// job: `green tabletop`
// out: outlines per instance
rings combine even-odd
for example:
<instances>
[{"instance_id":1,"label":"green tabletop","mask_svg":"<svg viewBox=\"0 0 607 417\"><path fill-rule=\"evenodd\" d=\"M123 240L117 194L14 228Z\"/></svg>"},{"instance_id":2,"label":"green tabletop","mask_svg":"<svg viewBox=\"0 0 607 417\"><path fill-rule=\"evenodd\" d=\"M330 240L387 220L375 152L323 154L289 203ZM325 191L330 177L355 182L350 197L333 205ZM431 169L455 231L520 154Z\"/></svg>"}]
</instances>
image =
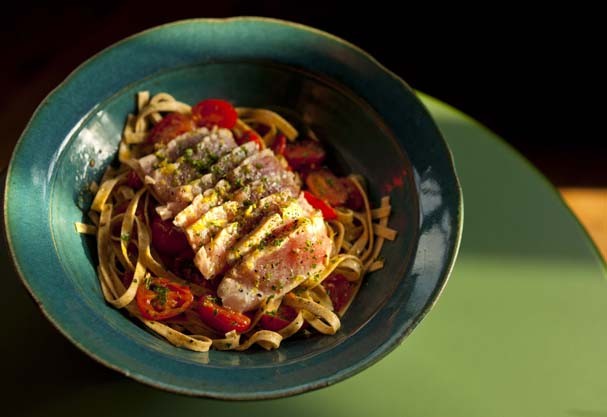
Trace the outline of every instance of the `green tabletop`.
<instances>
[{"instance_id":1,"label":"green tabletop","mask_svg":"<svg viewBox=\"0 0 607 417\"><path fill-rule=\"evenodd\" d=\"M10 415L79 416L227 416L238 415L295 416L483 416L568 416L591 417L607 416L607 275L605 265L582 228L547 181L527 162L492 133L459 112L427 96L422 96L451 146L464 192L465 220L463 240L455 270L438 304L404 343L382 361L354 377L329 388L282 400L236 403L190 398L162 392L135 382L103 367L76 349L45 320L17 278L10 261L3 237L0 268L4 283L0 305L3 328L0 369L5 386L2 395L4 410L11 410Z\"/></svg>"}]
</instances>

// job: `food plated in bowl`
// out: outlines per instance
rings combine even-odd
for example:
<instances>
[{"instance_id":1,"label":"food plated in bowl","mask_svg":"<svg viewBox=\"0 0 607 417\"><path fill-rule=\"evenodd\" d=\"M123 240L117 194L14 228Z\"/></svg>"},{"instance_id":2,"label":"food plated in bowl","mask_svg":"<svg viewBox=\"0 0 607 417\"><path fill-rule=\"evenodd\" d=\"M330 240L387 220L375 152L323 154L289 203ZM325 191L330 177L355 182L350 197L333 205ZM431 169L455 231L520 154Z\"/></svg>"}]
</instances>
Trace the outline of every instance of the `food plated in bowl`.
<instances>
[{"instance_id":1,"label":"food plated in bowl","mask_svg":"<svg viewBox=\"0 0 607 417\"><path fill-rule=\"evenodd\" d=\"M8 174L5 208L7 232L14 259L23 281L51 321L74 343L97 360L140 381L177 392L231 399L269 398L302 392L336 382L369 366L393 349L418 323L438 297L452 267L459 243L462 222L461 195L450 154L429 114L406 85L363 52L341 40L309 28L266 19L246 18L221 21L194 20L176 23L147 31L121 42L84 64L40 106L17 146ZM301 132L314 131L330 158L325 162L341 178L353 173L363 177L371 206L379 207L382 195L390 195L391 212L388 226L397 232L396 239L383 247L384 268L366 275L336 334L326 336L295 337L281 342L280 349L266 350L257 345L244 352L219 351L195 352L173 346L105 302L97 277L98 249L94 239L74 232L74 222L89 222L87 215L94 198L89 184L100 181L108 166L116 159L128 113L137 113L135 98L140 91L168 92L182 103L194 104L205 98L222 98L237 107L270 109L292 123ZM26 261L33 257L43 260L43 265Z\"/></svg>"},{"instance_id":2,"label":"food plated in bowl","mask_svg":"<svg viewBox=\"0 0 607 417\"><path fill-rule=\"evenodd\" d=\"M204 353L212 347L221 350L246 350L256 344L268 350L278 348L282 340L295 335L310 336L310 330L333 336L339 329L341 318L353 300L367 273L383 268L383 260L378 259L385 239L394 240L396 232L386 226L390 213L389 197L382 198L382 206L372 212L362 179L353 176L339 178L325 165L326 151L312 130L306 133L310 137L298 140L299 132L279 114L267 109L236 108L222 99L205 99L192 107L163 92L152 96L146 91L138 93L138 112L128 116L118 150L119 166L107 166L99 186L95 181L88 187L95 193L88 216L92 224L76 223L78 231L96 236L99 265L97 271L103 295L109 304L124 309L173 345Z\"/></svg>"}]
</instances>

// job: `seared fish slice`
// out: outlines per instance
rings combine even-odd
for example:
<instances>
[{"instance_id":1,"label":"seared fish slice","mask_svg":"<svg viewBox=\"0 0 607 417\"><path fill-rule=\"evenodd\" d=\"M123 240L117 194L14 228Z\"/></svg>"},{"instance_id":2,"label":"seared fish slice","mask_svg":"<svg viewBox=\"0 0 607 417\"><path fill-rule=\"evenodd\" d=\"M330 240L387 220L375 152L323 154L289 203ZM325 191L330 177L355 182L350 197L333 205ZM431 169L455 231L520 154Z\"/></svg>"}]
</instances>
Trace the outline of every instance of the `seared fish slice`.
<instances>
[{"instance_id":1,"label":"seared fish slice","mask_svg":"<svg viewBox=\"0 0 607 417\"><path fill-rule=\"evenodd\" d=\"M281 232L259 245L226 273L218 288L218 294L221 298L223 305L239 312L245 312L255 309L263 300L272 295L280 297L293 289L308 278L318 274L326 267L331 250L332 242L328 236L324 221L320 213L316 213L310 217L303 217L285 227Z\"/></svg>"},{"instance_id":2,"label":"seared fish slice","mask_svg":"<svg viewBox=\"0 0 607 417\"><path fill-rule=\"evenodd\" d=\"M212 240L200 248L196 254L194 262L205 278L210 279L225 269L229 262L234 263L251 250L267 235L280 226L293 221L304 214L303 210L288 191L283 191L261 199L258 203L247 207L234 222L228 224L215 235Z\"/></svg>"}]
</instances>

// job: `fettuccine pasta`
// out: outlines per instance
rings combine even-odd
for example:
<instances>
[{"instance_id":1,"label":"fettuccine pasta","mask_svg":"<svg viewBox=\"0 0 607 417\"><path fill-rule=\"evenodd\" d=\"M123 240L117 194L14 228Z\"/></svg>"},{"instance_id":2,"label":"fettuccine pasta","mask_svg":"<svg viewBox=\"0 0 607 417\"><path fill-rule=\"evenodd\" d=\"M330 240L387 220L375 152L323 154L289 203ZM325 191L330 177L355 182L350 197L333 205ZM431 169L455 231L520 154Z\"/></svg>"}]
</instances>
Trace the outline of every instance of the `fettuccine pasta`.
<instances>
[{"instance_id":1,"label":"fettuccine pasta","mask_svg":"<svg viewBox=\"0 0 607 417\"><path fill-rule=\"evenodd\" d=\"M383 242L396 239L396 231L389 227L390 198L383 197L378 208L372 208L363 181L359 176L337 177L324 165L325 151L312 132L303 140L297 129L283 117L269 109L235 108L223 100L204 100L193 107L166 93L137 95L137 113L127 116L118 152L119 166L107 168L99 184L90 184L94 196L89 215L91 224L76 223L77 232L96 236L99 261L98 271L101 293L109 305L123 310L175 346L201 352L211 349L243 351L255 345L265 349L277 349L285 339L304 333L334 334L340 330L341 319L355 298L366 273L381 269L385 263L380 257Z\"/></svg>"}]
</instances>

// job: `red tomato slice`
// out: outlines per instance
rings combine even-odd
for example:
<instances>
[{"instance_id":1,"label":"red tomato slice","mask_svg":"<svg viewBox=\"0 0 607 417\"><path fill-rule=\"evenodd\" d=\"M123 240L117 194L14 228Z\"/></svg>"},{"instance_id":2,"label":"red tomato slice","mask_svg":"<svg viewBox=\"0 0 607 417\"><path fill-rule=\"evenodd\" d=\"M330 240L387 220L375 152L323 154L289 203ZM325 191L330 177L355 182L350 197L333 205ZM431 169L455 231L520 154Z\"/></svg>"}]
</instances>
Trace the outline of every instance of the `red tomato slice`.
<instances>
[{"instance_id":1,"label":"red tomato slice","mask_svg":"<svg viewBox=\"0 0 607 417\"><path fill-rule=\"evenodd\" d=\"M278 134L275 138L275 139L271 147L273 151L276 155L284 155L286 148L286 136L282 134Z\"/></svg>"},{"instance_id":2,"label":"red tomato slice","mask_svg":"<svg viewBox=\"0 0 607 417\"><path fill-rule=\"evenodd\" d=\"M334 310L335 312L339 312L349 301L353 294L354 288L354 284L349 281L341 274L332 274L321 283L327 292L333 304Z\"/></svg>"},{"instance_id":3,"label":"red tomato slice","mask_svg":"<svg viewBox=\"0 0 607 417\"><path fill-rule=\"evenodd\" d=\"M259 322L259 326L264 329L274 331L279 331L288 325L294 320L297 315L297 311L288 306L281 305L276 313L272 315L270 314L265 314L261 317Z\"/></svg>"},{"instance_id":4,"label":"red tomato slice","mask_svg":"<svg viewBox=\"0 0 607 417\"><path fill-rule=\"evenodd\" d=\"M241 137L237 139L237 145L241 145L245 143L253 141L253 142L257 143L258 147L259 150L263 149L265 145L264 144L261 138L258 134L251 130L247 130L249 131L244 132L242 136Z\"/></svg>"},{"instance_id":5,"label":"red tomato slice","mask_svg":"<svg viewBox=\"0 0 607 417\"><path fill-rule=\"evenodd\" d=\"M302 169L311 169L319 167L326 157L326 152L317 141L309 140L304 140L293 143L290 143L285 146L284 155L291 167L297 170Z\"/></svg>"},{"instance_id":6,"label":"red tomato slice","mask_svg":"<svg viewBox=\"0 0 607 417\"><path fill-rule=\"evenodd\" d=\"M157 251L168 256L173 256L185 253L190 249L186 236L178 227L173 224L171 220L163 220L158 216L153 216L151 227L152 235L152 247Z\"/></svg>"},{"instance_id":7,"label":"red tomato slice","mask_svg":"<svg viewBox=\"0 0 607 417\"><path fill-rule=\"evenodd\" d=\"M226 333L235 330L239 333L243 333L250 327L251 319L247 316L243 314L221 306L213 302L209 297L204 297L197 306L197 310L203 322L219 332Z\"/></svg>"},{"instance_id":8,"label":"red tomato slice","mask_svg":"<svg viewBox=\"0 0 607 417\"><path fill-rule=\"evenodd\" d=\"M321 199L326 201L333 206L343 206L348 199L348 192L340 179L327 169L324 169L311 172L307 175L305 182L312 193Z\"/></svg>"},{"instance_id":9,"label":"red tomato slice","mask_svg":"<svg viewBox=\"0 0 607 417\"><path fill-rule=\"evenodd\" d=\"M335 211L329 204L322 200L317 197L308 191L304 191L304 196L305 198L311 206L321 211L324 219L327 220L333 220L337 218L337 215Z\"/></svg>"},{"instance_id":10,"label":"red tomato slice","mask_svg":"<svg viewBox=\"0 0 607 417\"><path fill-rule=\"evenodd\" d=\"M140 285L137 291L136 300L139 309L141 313L146 319L153 320L164 320L178 315L188 309L194 300L193 295L189 287L180 285L164 278L154 278L148 285L144 284Z\"/></svg>"},{"instance_id":11,"label":"red tomato slice","mask_svg":"<svg viewBox=\"0 0 607 417\"><path fill-rule=\"evenodd\" d=\"M236 111L230 103L224 100L218 99L206 99L195 105L192 109L192 117L197 126L201 126L211 127L216 125L220 127L231 129L236 123L238 116Z\"/></svg>"},{"instance_id":12,"label":"red tomato slice","mask_svg":"<svg viewBox=\"0 0 607 417\"><path fill-rule=\"evenodd\" d=\"M165 144L180 135L188 132L194 129L195 126L192 120L189 116L174 112L167 115L158 123L153 127L147 139L148 143L158 143Z\"/></svg>"}]
</instances>

